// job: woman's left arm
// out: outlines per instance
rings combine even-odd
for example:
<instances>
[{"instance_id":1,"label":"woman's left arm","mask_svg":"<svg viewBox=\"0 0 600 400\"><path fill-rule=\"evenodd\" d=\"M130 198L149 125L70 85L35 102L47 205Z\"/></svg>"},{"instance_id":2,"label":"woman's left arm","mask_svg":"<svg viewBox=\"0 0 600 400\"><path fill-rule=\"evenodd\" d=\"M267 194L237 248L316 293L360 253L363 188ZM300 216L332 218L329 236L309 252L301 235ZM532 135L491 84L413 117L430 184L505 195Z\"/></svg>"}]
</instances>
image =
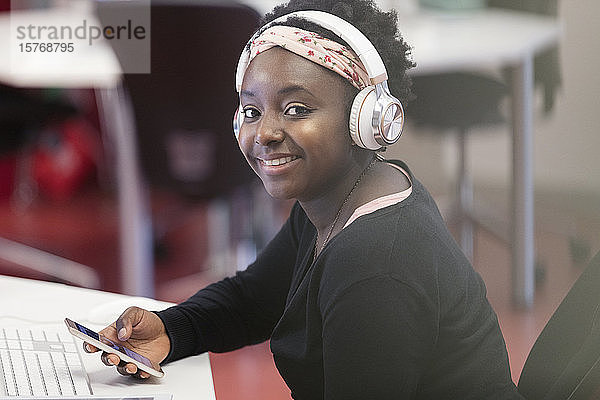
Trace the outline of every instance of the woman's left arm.
<instances>
[{"instance_id":1,"label":"woman's left arm","mask_svg":"<svg viewBox=\"0 0 600 400\"><path fill-rule=\"evenodd\" d=\"M375 276L357 282L322 302L323 335L324 390L326 399L357 399L374 398L379 399L414 398L418 383L434 347L437 336L437 315L433 302L417 289L389 276Z\"/></svg>"}]
</instances>

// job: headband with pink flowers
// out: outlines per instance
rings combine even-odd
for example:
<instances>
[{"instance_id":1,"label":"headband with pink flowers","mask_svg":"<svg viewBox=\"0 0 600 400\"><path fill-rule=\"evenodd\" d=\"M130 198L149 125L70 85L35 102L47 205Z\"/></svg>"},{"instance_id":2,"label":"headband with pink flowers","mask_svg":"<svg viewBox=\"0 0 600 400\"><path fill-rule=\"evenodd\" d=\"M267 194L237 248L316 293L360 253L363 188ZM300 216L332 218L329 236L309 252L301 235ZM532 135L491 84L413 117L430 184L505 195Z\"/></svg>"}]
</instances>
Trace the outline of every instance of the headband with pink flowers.
<instances>
[{"instance_id":1,"label":"headband with pink flowers","mask_svg":"<svg viewBox=\"0 0 600 400\"><path fill-rule=\"evenodd\" d=\"M283 48L316 63L337 73L346 79L354 86L360 90L369 85L370 80L367 71L357 56L345 46L315 33L294 27L277 25L267 29L251 42L249 62L259 54L277 45Z\"/></svg>"}]
</instances>

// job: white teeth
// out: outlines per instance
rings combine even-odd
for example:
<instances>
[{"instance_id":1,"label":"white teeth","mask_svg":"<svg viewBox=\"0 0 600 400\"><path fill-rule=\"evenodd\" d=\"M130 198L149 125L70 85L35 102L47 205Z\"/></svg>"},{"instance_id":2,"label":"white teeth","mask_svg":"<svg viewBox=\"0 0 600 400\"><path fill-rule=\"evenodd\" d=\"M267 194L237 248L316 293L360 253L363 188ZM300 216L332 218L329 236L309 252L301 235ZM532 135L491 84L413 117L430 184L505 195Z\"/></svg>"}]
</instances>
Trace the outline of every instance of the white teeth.
<instances>
[{"instance_id":1,"label":"white teeth","mask_svg":"<svg viewBox=\"0 0 600 400\"><path fill-rule=\"evenodd\" d=\"M270 160L261 160L265 165L270 166L277 166L285 164L290 162L298 158L297 156L287 156L289 157L284 157L276 159Z\"/></svg>"}]
</instances>

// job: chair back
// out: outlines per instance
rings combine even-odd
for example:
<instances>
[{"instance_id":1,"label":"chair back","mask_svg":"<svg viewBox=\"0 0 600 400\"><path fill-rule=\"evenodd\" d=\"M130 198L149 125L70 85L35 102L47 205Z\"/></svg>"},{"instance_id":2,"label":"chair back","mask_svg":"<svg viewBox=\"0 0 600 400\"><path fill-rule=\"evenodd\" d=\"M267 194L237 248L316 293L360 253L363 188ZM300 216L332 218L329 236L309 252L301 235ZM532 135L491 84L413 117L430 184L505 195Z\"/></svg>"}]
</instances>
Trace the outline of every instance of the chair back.
<instances>
[{"instance_id":1,"label":"chair back","mask_svg":"<svg viewBox=\"0 0 600 400\"><path fill-rule=\"evenodd\" d=\"M600 399L600 252L598 252L578 279L559 306L537 339L526 361L518 383L519 392L527 399L564 400L583 400Z\"/></svg>"},{"instance_id":2,"label":"chair back","mask_svg":"<svg viewBox=\"0 0 600 400\"><path fill-rule=\"evenodd\" d=\"M235 70L241 50L258 25L260 16L250 7L231 2L175 1L151 0L151 74L124 74L124 85L131 102L136 126L139 159L142 173L151 186L165 188L188 197L209 198L219 196L255 177L239 149L232 131L232 118L239 101L235 88ZM99 2L99 16L111 12L110 7L119 7L121 2Z\"/></svg>"}]
</instances>

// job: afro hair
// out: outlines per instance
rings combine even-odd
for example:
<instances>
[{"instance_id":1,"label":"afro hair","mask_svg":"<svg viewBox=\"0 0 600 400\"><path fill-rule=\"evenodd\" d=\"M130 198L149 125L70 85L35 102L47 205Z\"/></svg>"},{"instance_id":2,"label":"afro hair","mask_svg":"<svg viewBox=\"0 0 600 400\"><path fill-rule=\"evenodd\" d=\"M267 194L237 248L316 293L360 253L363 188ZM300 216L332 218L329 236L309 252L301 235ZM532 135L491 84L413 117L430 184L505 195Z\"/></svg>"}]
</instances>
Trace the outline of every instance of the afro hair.
<instances>
[{"instance_id":1,"label":"afro hair","mask_svg":"<svg viewBox=\"0 0 600 400\"><path fill-rule=\"evenodd\" d=\"M412 100L411 81L407 74L407 70L415 66L411 57L411 49L399 35L397 27L397 15L394 9L387 12L380 10L373 0L346 0L342 2L338 0L292 0L287 3L277 6L263 17L262 23L263 25L283 15L302 10L317 10L327 12L336 15L352 24L366 36L378 51L386 67L388 74L388 83L391 93L403 102ZM347 45L342 39L332 32L318 25L299 18L291 18L281 24L296 27L317 33L327 38L338 42Z\"/></svg>"}]
</instances>

